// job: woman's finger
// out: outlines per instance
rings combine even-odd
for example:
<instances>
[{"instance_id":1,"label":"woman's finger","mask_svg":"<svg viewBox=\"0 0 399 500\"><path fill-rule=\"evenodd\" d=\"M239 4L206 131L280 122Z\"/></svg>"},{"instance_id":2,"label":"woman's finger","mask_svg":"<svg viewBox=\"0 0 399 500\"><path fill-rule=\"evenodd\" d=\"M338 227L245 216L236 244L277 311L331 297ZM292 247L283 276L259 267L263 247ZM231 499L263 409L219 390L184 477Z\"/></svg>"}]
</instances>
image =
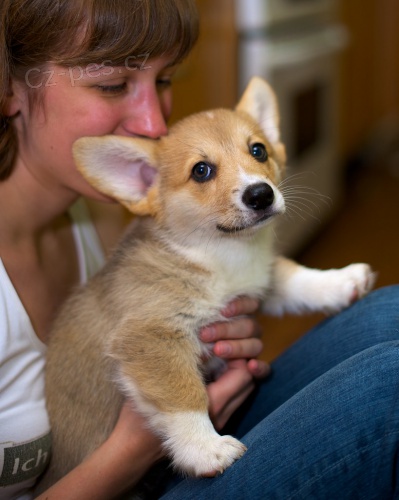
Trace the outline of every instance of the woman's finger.
<instances>
[{"instance_id":1,"label":"woman's finger","mask_svg":"<svg viewBox=\"0 0 399 500\"><path fill-rule=\"evenodd\" d=\"M255 358L260 355L263 349L263 344L261 340L257 338L248 338L250 339L229 340L216 342L213 348L213 351L215 355L224 359L241 359L239 358L248 359Z\"/></svg>"},{"instance_id":2,"label":"woman's finger","mask_svg":"<svg viewBox=\"0 0 399 500\"><path fill-rule=\"evenodd\" d=\"M232 301L221 311L222 315L226 317L226 318L230 318L235 316L252 314L256 313L260 305L260 300L244 296L237 298Z\"/></svg>"},{"instance_id":3,"label":"woman's finger","mask_svg":"<svg viewBox=\"0 0 399 500\"><path fill-rule=\"evenodd\" d=\"M254 319L250 317L240 317L228 321L220 322L209 325L203 328L200 333L200 337L203 342L215 342L221 340L229 340L249 338L253 337L260 338L262 334L261 328L258 322Z\"/></svg>"},{"instance_id":4,"label":"woman's finger","mask_svg":"<svg viewBox=\"0 0 399 500\"><path fill-rule=\"evenodd\" d=\"M236 360L229 363L228 370L215 382L209 384L207 388L210 406L210 416L216 428L221 429L227 422L231 416L242 404L254 389L255 385L252 375L248 371L245 360Z\"/></svg>"},{"instance_id":5,"label":"woman's finger","mask_svg":"<svg viewBox=\"0 0 399 500\"><path fill-rule=\"evenodd\" d=\"M261 360L255 359L250 359L247 364L248 371L251 373L254 378L260 380L265 378L270 375L271 371L271 366L266 362Z\"/></svg>"}]
</instances>

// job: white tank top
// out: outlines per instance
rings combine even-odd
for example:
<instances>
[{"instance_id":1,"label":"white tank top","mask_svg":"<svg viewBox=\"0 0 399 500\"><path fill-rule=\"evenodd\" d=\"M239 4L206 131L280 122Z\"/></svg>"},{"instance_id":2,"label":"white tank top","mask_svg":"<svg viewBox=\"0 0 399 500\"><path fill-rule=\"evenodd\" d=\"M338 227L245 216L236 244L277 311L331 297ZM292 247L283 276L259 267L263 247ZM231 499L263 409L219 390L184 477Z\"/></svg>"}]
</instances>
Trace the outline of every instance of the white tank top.
<instances>
[{"instance_id":1,"label":"white tank top","mask_svg":"<svg viewBox=\"0 0 399 500\"><path fill-rule=\"evenodd\" d=\"M32 499L30 491L38 477L48 463L51 443L49 423L45 405L44 390L44 371L46 347L36 336L30 320L14 288L0 258L0 499ZM80 270L80 280L83 284L104 264L105 258L99 239L90 219L86 205L81 199L70 210Z\"/></svg>"}]
</instances>

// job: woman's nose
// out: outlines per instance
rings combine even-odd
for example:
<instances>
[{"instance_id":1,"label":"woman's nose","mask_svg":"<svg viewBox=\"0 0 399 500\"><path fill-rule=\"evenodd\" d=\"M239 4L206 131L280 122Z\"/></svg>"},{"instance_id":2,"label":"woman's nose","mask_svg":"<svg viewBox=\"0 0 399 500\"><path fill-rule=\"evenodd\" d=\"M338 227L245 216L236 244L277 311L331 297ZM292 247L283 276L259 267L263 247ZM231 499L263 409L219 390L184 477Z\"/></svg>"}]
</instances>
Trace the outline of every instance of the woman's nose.
<instances>
[{"instance_id":1,"label":"woman's nose","mask_svg":"<svg viewBox=\"0 0 399 500\"><path fill-rule=\"evenodd\" d=\"M146 137L155 139L167 134L167 123L166 125L167 113L165 106L157 92L150 92L140 98L133 100L126 111L126 116L123 122L123 128L126 133L130 135Z\"/></svg>"}]
</instances>

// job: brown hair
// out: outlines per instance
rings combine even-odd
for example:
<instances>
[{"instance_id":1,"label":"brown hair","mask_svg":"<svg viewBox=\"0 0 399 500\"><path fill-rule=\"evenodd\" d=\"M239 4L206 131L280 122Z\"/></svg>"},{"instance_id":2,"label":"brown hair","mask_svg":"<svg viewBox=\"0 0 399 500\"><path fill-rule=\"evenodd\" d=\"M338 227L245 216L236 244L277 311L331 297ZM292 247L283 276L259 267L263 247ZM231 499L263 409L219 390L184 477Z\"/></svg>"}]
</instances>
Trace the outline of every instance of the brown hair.
<instances>
[{"instance_id":1,"label":"brown hair","mask_svg":"<svg viewBox=\"0 0 399 500\"><path fill-rule=\"evenodd\" d=\"M32 68L39 68L50 62L66 66L84 65L92 63L123 64L127 59L147 55L151 58L170 53L177 63L188 54L197 39L198 31L198 20L194 0L1 0L0 17L0 180L6 179L11 173L18 147L16 135L11 123L11 119L4 114L4 108L10 88L11 78L24 82L26 72ZM37 88L31 97L37 96Z\"/></svg>"}]
</instances>

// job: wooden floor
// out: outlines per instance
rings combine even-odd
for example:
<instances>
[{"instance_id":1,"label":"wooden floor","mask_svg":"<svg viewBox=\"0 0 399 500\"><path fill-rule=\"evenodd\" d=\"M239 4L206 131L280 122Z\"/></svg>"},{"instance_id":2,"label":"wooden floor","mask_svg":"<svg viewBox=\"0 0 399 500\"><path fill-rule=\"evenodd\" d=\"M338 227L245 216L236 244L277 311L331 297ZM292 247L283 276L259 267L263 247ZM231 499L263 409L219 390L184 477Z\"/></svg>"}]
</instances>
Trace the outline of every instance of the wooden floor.
<instances>
[{"instance_id":1,"label":"wooden floor","mask_svg":"<svg viewBox=\"0 0 399 500\"><path fill-rule=\"evenodd\" d=\"M296 257L296 260L307 266L322 268L340 267L355 262L368 262L378 274L376 287L399 283L399 177L391 170L385 167L377 168L373 167L356 174L348 185L344 204L334 219L302 253ZM265 317L259 317L263 327L265 348L262 358L271 361L304 333L324 317L314 315L303 317L287 317L280 319Z\"/></svg>"}]
</instances>

